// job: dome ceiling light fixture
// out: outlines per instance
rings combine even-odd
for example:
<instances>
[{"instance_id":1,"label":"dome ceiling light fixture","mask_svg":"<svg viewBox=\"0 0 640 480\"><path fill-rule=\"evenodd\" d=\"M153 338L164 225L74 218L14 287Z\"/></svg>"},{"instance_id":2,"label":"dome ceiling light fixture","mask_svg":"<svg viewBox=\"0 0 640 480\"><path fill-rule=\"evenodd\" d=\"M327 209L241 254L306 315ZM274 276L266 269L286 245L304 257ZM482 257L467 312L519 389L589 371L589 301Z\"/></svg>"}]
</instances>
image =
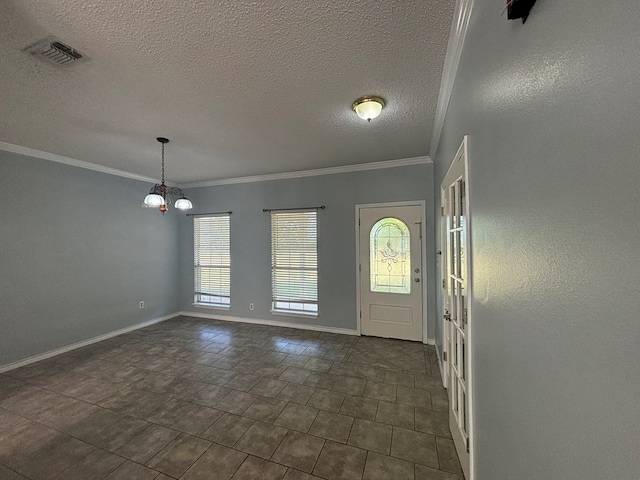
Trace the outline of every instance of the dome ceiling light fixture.
<instances>
[{"instance_id":1,"label":"dome ceiling light fixture","mask_svg":"<svg viewBox=\"0 0 640 480\"><path fill-rule=\"evenodd\" d=\"M181 189L176 187L167 187L165 184L165 157L164 159L165 144L169 142L168 138L161 137L157 137L157 141L162 144L162 169L161 184L157 184L150 190L148 195L144 199L142 206L146 208L158 208L164 215L171 201L169 196L179 196L175 203L175 208L181 210L188 210L193 208L191 201L187 199Z\"/></svg>"},{"instance_id":2,"label":"dome ceiling light fixture","mask_svg":"<svg viewBox=\"0 0 640 480\"><path fill-rule=\"evenodd\" d=\"M379 115L385 105L385 101L382 97L371 95L366 95L355 100L352 105L352 108L359 117L370 122L371 120Z\"/></svg>"}]
</instances>

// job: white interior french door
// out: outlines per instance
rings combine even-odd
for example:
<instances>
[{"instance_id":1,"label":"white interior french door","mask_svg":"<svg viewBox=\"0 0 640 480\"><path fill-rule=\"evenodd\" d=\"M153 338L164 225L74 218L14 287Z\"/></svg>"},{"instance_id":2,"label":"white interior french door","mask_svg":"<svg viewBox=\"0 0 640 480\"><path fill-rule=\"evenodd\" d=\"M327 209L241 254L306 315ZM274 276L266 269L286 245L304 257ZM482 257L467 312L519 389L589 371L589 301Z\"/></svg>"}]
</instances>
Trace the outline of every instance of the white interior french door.
<instances>
[{"instance_id":1,"label":"white interior french door","mask_svg":"<svg viewBox=\"0 0 640 480\"><path fill-rule=\"evenodd\" d=\"M445 218L444 227L443 283L444 327L444 341L446 355L447 383L450 409L449 418L450 428L456 449L466 478L470 478L469 433L470 429L469 348L468 282L469 276L468 247L468 218L466 196L466 138L452 164L442 184L443 214Z\"/></svg>"},{"instance_id":2,"label":"white interior french door","mask_svg":"<svg viewBox=\"0 0 640 480\"><path fill-rule=\"evenodd\" d=\"M421 205L363 207L359 208L359 249L360 331L364 335L419 341L423 341L423 308L422 241L421 234L423 210Z\"/></svg>"}]
</instances>

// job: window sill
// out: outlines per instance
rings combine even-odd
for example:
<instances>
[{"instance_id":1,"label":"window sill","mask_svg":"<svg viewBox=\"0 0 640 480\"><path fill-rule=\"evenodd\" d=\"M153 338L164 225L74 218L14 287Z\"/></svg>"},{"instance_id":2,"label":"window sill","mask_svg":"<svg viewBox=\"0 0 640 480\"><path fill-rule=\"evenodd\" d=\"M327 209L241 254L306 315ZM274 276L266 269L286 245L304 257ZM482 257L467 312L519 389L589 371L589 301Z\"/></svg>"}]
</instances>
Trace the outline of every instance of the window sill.
<instances>
[{"instance_id":1,"label":"window sill","mask_svg":"<svg viewBox=\"0 0 640 480\"><path fill-rule=\"evenodd\" d=\"M314 318L318 317L318 313L308 312L303 312L283 310L275 310L273 309L269 311L272 315L281 316L303 317Z\"/></svg>"},{"instance_id":2,"label":"window sill","mask_svg":"<svg viewBox=\"0 0 640 480\"><path fill-rule=\"evenodd\" d=\"M216 309L221 310L230 310L230 306L214 305L210 304L198 303L192 303L192 307L193 306L200 308Z\"/></svg>"}]
</instances>

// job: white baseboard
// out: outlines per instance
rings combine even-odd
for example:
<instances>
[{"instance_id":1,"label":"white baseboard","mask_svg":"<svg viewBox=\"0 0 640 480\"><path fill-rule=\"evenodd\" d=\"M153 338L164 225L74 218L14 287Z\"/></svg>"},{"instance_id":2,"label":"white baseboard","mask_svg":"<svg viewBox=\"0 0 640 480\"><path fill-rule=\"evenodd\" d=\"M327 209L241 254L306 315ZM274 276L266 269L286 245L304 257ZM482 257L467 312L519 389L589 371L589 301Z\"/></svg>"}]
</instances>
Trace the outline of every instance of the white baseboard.
<instances>
[{"instance_id":1,"label":"white baseboard","mask_svg":"<svg viewBox=\"0 0 640 480\"><path fill-rule=\"evenodd\" d=\"M95 343L120 335L139 329L174 318L180 315L179 313L174 313L164 316L155 318L145 322L111 332L63 347L29 357L28 358L0 366L0 373L15 369L33 363L58 355Z\"/></svg>"},{"instance_id":2,"label":"white baseboard","mask_svg":"<svg viewBox=\"0 0 640 480\"><path fill-rule=\"evenodd\" d=\"M435 345L435 339L429 338L422 342L427 345L431 345L431 346Z\"/></svg>"},{"instance_id":3,"label":"white baseboard","mask_svg":"<svg viewBox=\"0 0 640 480\"><path fill-rule=\"evenodd\" d=\"M324 326L316 325L311 325L285 322L273 320L260 319L213 314L199 312L181 311L179 315L200 318L242 323L265 325L280 327L300 329L305 330L309 330L357 336L358 332L355 330Z\"/></svg>"}]
</instances>

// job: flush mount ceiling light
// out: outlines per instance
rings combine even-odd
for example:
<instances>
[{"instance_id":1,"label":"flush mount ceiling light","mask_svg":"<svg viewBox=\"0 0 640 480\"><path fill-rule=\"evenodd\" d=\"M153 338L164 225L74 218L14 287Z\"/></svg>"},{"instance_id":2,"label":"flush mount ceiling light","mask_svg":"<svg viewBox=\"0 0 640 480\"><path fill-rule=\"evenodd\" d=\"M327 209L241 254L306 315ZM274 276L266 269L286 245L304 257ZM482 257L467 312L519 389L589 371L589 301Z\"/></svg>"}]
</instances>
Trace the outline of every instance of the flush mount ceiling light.
<instances>
[{"instance_id":1,"label":"flush mount ceiling light","mask_svg":"<svg viewBox=\"0 0 640 480\"><path fill-rule=\"evenodd\" d=\"M165 184L165 180L164 176L165 166L164 156L165 144L169 142L168 138L158 137L156 140L162 144L162 171L161 184L156 184L145 198L142 206L148 208L157 208L164 214L167 210L168 205L171 203L169 196L178 196L174 206L180 210L188 210L192 208L192 204L190 200L187 199L181 189L176 187L167 187Z\"/></svg>"},{"instance_id":2,"label":"flush mount ceiling light","mask_svg":"<svg viewBox=\"0 0 640 480\"><path fill-rule=\"evenodd\" d=\"M359 117L369 122L378 116L385 105L384 99L378 96L367 95L359 98L353 103L352 107L353 109Z\"/></svg>"}]
</instances>

